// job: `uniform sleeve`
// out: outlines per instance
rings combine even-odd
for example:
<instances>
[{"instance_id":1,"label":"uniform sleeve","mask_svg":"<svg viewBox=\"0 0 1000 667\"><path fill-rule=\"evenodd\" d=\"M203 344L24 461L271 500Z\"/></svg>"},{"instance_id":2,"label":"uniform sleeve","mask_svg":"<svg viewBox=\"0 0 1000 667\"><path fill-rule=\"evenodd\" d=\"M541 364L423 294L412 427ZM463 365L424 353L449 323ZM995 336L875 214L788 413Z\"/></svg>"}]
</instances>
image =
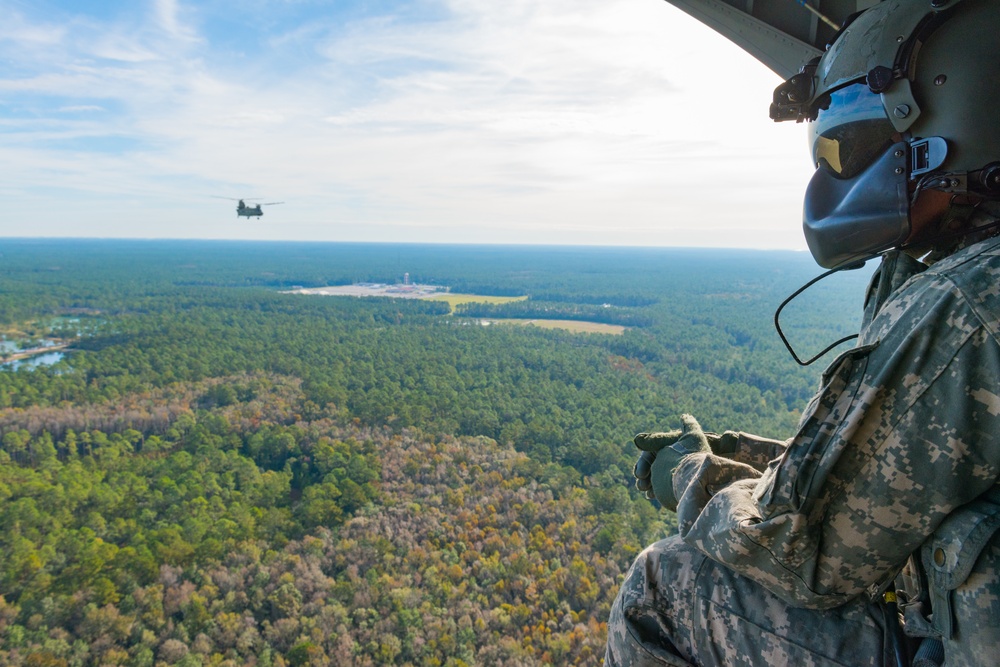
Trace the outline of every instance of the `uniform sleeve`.
<instances>
[{"instance_id":1,"label":"uniform sleeve","mask_svg":"<svg viewBox=\"0 0 1000 667\"><path fill-rule=\"evenodd\" d=\"M1000 348L976 309L952 283L939 276L919 281L888 301L864 338L871 342L841 355L824 374L820 390L805 410L797 432L781 455L762 470L711 454L692 454L683 460L673 477L680 534L687 544L761 584L793 605L817 608L837 607L893 573L951 512L994 486L1000 473Z\"/></svg>"},{"instance_id":2,"label":"uniform sleeve","mask_svg":"<svg viewBox=\"0 0 1000 667\"><path fill-rule=\"evenodd\" d=\"M787 447L787 441L782 441L756 436L741 432L737 433L728 432L717 439L709 437L709 442L714 454L729 460L748 465L759 472L763 472L772 460L779 458Z\"/></svg>"}]
</instances>

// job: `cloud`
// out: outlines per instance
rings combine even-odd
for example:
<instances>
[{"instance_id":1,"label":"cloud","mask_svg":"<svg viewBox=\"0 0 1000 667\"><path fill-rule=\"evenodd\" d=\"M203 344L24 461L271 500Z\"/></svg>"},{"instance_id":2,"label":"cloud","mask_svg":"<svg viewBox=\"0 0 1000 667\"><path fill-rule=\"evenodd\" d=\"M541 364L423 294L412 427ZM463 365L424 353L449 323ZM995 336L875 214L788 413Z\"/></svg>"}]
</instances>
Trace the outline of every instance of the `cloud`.
<instances>
[{"instance_id":1,"label":"cloud","mask_svg":"<svg viewBox=\"0 0 1000 667\"><path fill-rule=\"evenodd\" d=\"M765 112L776 77L669 5L641 0L483 3L463 0L401 6L389 14L317 12L314 5L268 4L265 22L236 24L216 7L157 0L148 11L101 21L74 16L72 38L64 30L19 77L3 77L0 89L38 112L18 127L17 148L0 148L0 168L21 165L14 189L30 200L32 183L57 183L68 199L50 198L49 229L58 230L68 208L96 224L112 205L130 212L132 198L145 198L144 235L270 235L276 238L339 238L346 233L380 239L391 228L409 239L683 244L744 243L739 233L715 234L712 225L746 225L746 241L788 233L797 244L799 193L808 169L787 158L801 133L771 127ZM211 195L280 197L289 203L250 227L232 228L228 212L206 198ZM58 134L131 139L130 148L94 157L50 142ZM22 26L22 34L57 32L38 19ZM91 112L86 126L67 123L67 110ZM45 217L44 206L31 204L24 209ZM191 226L176 225L180 210Z\"/></svg>"},{"instance_id":2,"label":"cloud","mask_svg":"<svg viewBox=\"0 0 1000 667\"><path fill-rule=\"evenodd\" d=\"M73 105L56 108L56 112L61 113L77 113L100 112L105 110L104 108L98 105Z\"/></svg>"},{"instance_id":3,"label":"cloud","mask_svg":"<svg viewBox=\"0 0 1000 667\"><path fill-rule=\"evenodd\" d=\"M177 0L154 0L154 14L157 26L161 30L171 38L177 40L194 41L198 39L196 32L181 21L179 7Z\"/></svg>"},{"instance_id":4,"label":"cloud","mask_svg":"<svg viewBox=\"0 0 1000 667\"><path fill-rule=\"evenodd\" d=\"M58 26L40 22L36 23L28 20L19 12L11 10L5 16L4 21L0 22L0 42L11 42L21 47L49 46L60 43L66 34L66 27Z\"/></svg>"}]
</instances>

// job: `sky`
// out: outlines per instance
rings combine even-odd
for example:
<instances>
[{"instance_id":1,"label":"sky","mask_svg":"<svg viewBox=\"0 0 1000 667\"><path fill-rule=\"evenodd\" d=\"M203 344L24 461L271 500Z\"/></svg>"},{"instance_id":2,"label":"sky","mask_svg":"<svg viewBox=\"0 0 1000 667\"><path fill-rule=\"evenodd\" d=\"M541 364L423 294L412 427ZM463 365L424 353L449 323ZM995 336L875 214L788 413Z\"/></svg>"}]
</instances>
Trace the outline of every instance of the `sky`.
<instances>
[{"instance_id":1,"label":"sky","mask_svg":"<svg viewBox=\"0 0 1000 667\"><path fill-rule=\"evenodd\" d=\"M767 108L779 78L743 51L662 0L121 0L0 0L0 236L257 239L388 242L802 248L801 197L811 173L803 126L769 121ZM228 197L285 202L265 208L262 218L238 218Z\"/></svg>"}]
</instances>

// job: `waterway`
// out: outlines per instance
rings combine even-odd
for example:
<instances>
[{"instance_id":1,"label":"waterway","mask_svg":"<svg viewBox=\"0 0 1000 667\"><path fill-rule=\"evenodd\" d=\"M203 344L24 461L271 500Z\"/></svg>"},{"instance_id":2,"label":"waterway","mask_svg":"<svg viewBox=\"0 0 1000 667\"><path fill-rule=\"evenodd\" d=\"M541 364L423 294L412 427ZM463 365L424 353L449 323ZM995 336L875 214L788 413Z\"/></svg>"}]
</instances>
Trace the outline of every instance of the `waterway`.
<instances>
[{"instance_id":1,"label":"waterway","mask_svg":"<svg viewBox=\"0 0 1000 667\"><path fill-rule=\"evenodd\" d=\"M54 364L64 358L67 353L63 350L67 347L67 343L45 338L33 343L15 340L0 339L0 354L9 360L0 363L0 369L16 370L22 368L31 369ZM33 347L22 347L26 344L33 345Z\"/></svg>"},{"instance_id":2,"label":"waterway","mask_svg":"<svg viewBox=\"0 0 1000 667\"><path fill-rule=\"evenodd\" d=\"M63 359L67 353L60 351L54 351L52 352L44 352L28 357L0 363L0 368L15 370L22 369L32 369L44 366L52 365Z\"/></svg>"},{"instance_id":3,"label":"waterway","mask_svg":"<svg viewBox=\"0 0 1000 667\"><path fill-rule=\"evenodd\" d=\"M60 315L21 324L16 328L9 328L0 334L0 370L34 369L55 364L64 359L71 350L68 349L74 339L90 335L104 320L93 317L82 318L74 315Z\"/></svg>"}]
</instances>

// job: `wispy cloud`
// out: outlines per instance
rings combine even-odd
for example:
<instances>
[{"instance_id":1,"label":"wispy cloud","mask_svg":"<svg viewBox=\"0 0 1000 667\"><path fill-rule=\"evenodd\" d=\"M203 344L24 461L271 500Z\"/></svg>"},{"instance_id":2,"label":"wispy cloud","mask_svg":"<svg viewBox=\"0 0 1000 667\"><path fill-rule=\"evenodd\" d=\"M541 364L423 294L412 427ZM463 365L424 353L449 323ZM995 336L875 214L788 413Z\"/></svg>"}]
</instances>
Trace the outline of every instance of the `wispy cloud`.
<instances>
[{"instance_id":1,"label":"wispy cloud","mask_svg":"<svg viewBox=\"0 0 1000 667\"><path fill-rule=\"evenodd\" d=\"M20 46L45 46L57 44L62 40L66 32L65 26L48 24L44 22L36 22L25 18L23 14L10 7L6 13L4 21L0 23L0 42L8 42Z\"/></svg>"},{"instance_id":2,"label":"wispy cloud","mask_svg":"<svg viewBox=\"0 0 1000 667\"><path fill-rule=\"evenodd\" d=\"M102 107L97 105L73 105L71 106L64 106L56 109L56 113L79 113L100 112L106 110Z\"/></svg>"},{"instance_id":3,"label":"wispy cloud","mask_svg":"<svg viewBox=\"0 0 1000 667\"><path fill-rule=\"evenodd\" d=\"M157 26L172 38L183 40L192 40L196 39L196 35L195 31L182 23L179 17L179 8L176 0L154 0L154 15L156 19Z\"/></svg>"}]
</instances>

